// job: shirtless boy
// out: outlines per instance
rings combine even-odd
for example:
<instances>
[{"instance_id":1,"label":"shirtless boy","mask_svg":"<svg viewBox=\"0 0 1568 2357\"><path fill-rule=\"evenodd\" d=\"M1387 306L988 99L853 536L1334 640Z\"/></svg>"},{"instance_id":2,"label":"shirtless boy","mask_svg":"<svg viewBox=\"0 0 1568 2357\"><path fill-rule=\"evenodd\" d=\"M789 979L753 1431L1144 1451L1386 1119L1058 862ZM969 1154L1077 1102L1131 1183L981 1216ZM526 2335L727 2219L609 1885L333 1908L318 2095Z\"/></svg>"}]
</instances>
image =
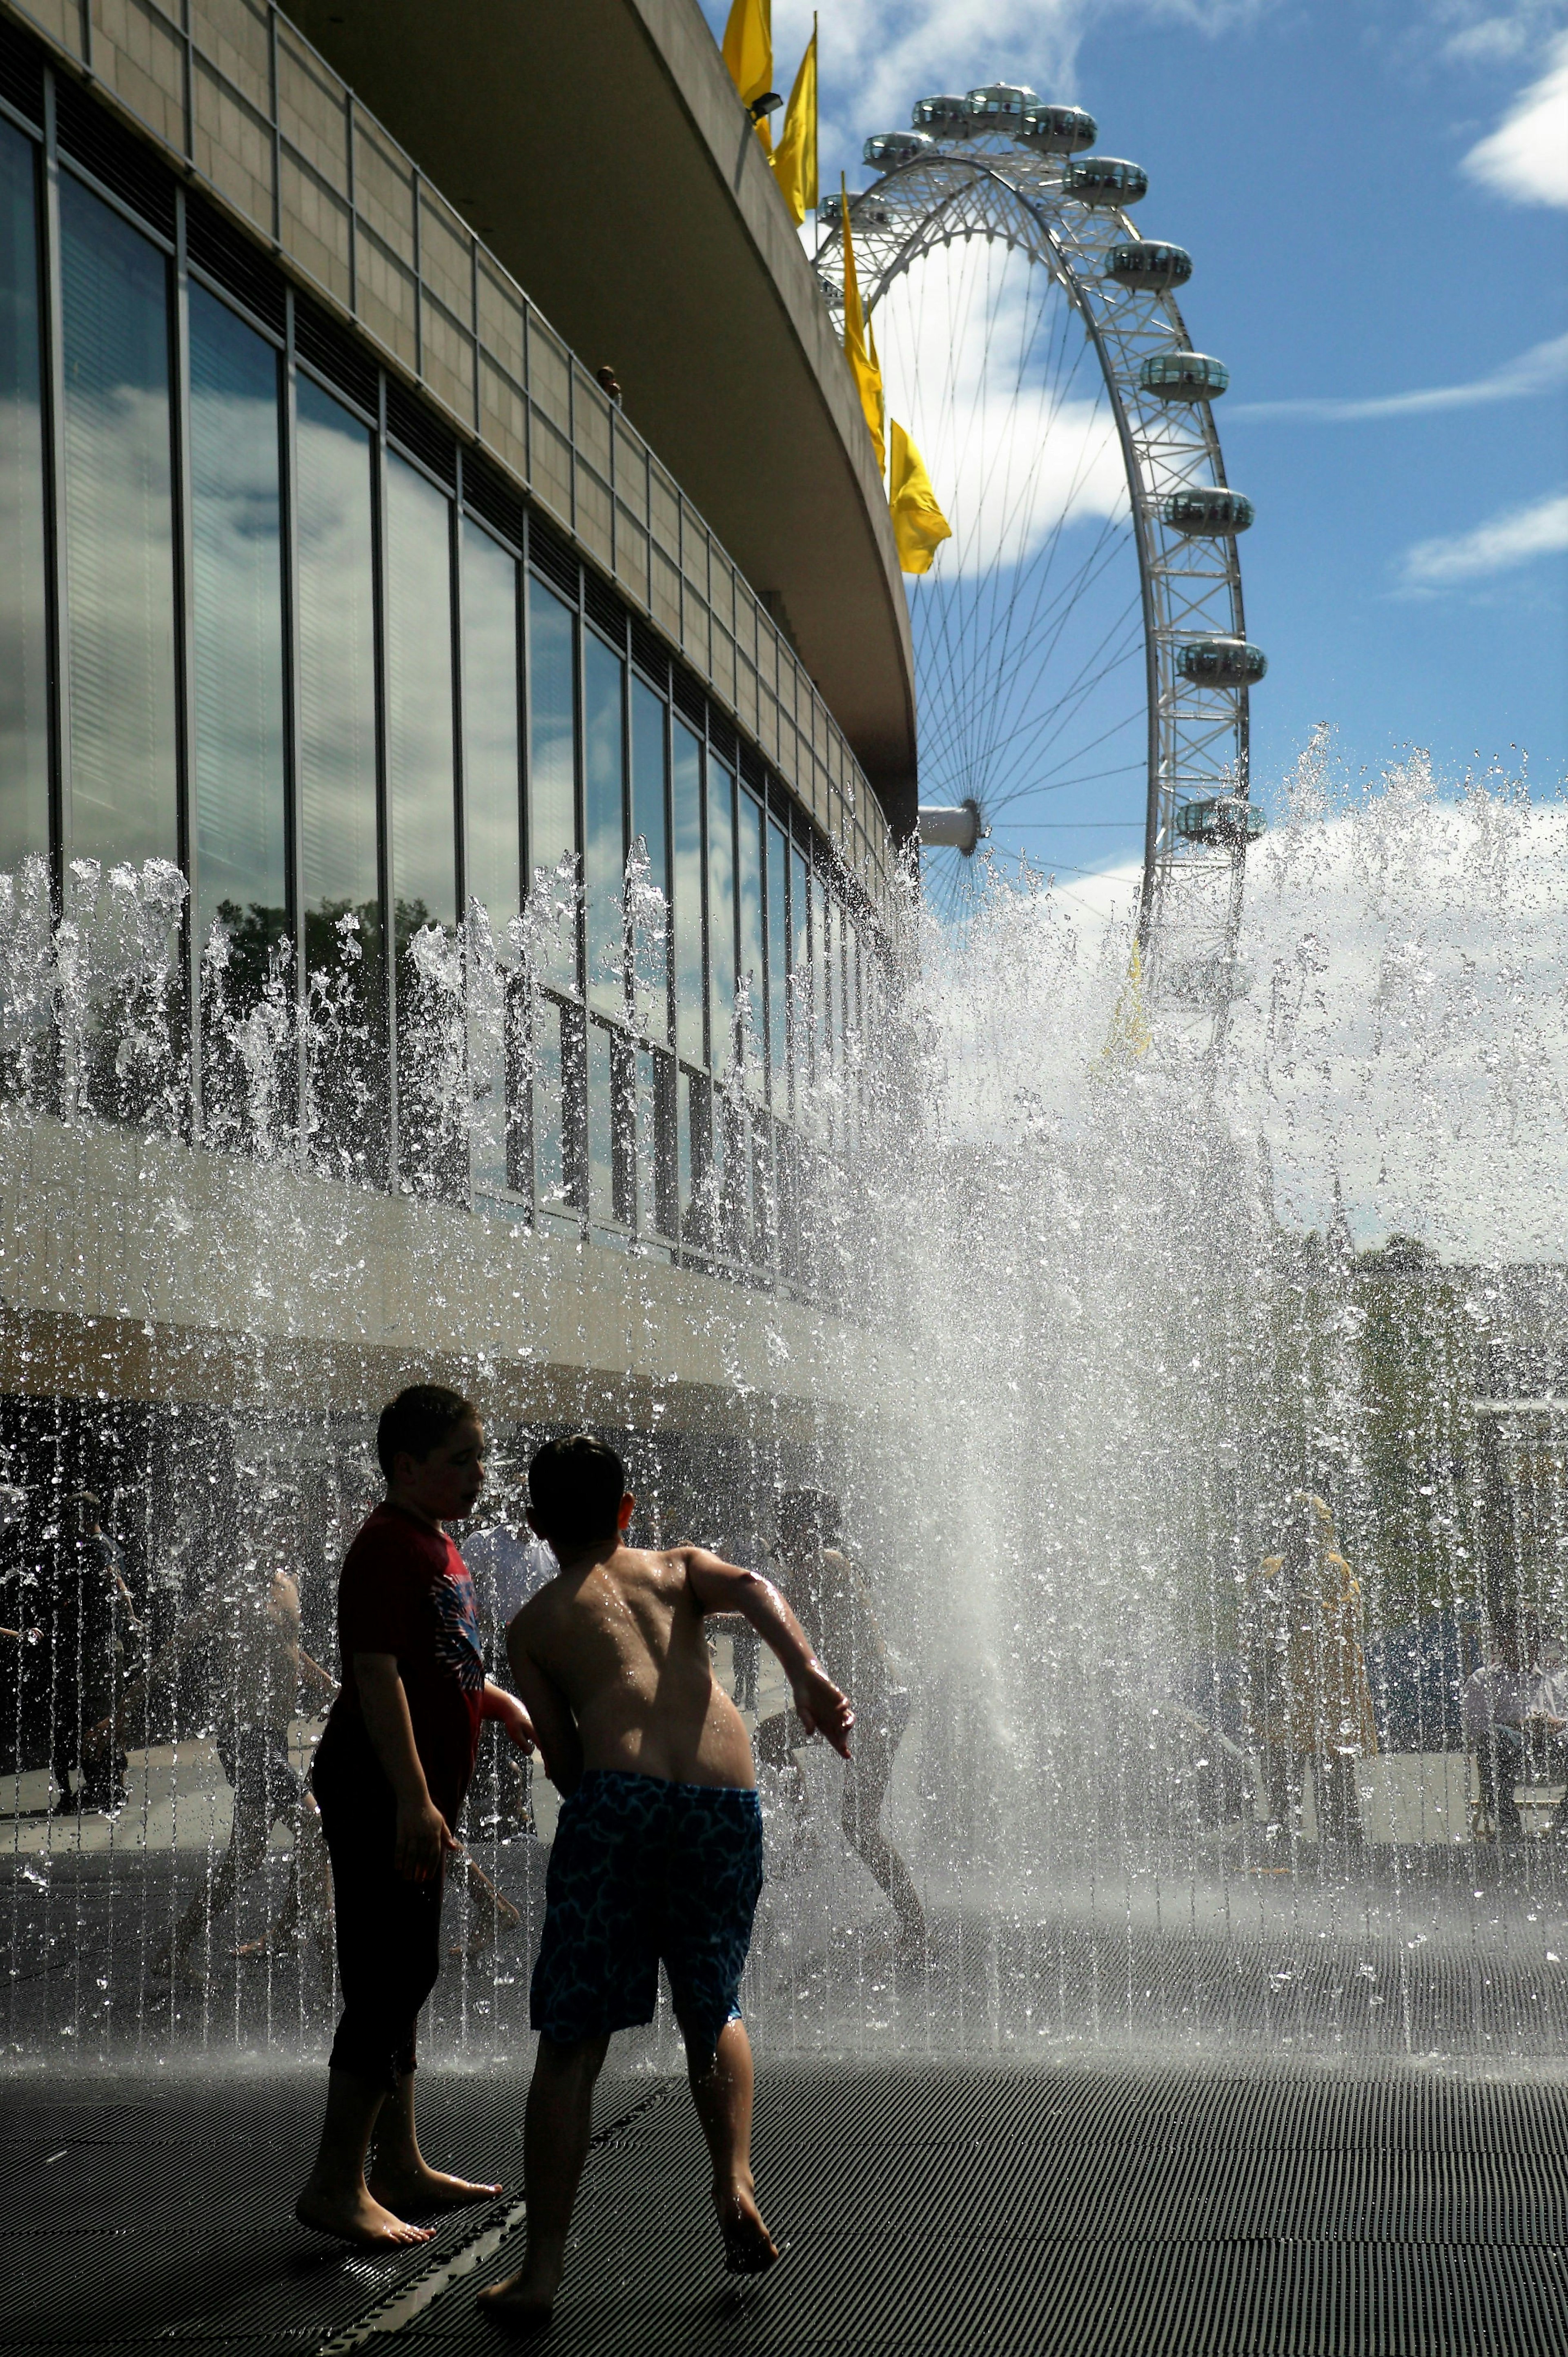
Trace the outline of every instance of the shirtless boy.
<instances>
[{"instance_id":1,"label":"shirtless boy","mask_svg":"<svg viewBox=\"0 0 1568 2357\"><path fill-rule=\"evenodd\" d=\"M800 1722L848 1758L853 1709L816 1660L794 1615L772 1583L695 1546L645 1553L624 1543L634 1507L620 1459L604 1444L583 1434L542 1447L530 1466L531 1525L554 1550L560 1573L516 1615L509 1630L509 1659L550 1777L564 1797L548 1872L546 1920L532 1986L531 2018L541 2038L526 2112L524 2168L529 2243L523 2268L480 2297L488 2314L512 2328L541 2329L551 2319L576 2188L589 2143L593 2088L614 2031L652 2019L662 1961L686 2047L691 2091L712 2158L714 2201L730 2271L762 2272L779 2255L756 2203L749 2153L754 2066L736 1997L762 1876L761 1823L749 1740L738 1711L714 1677L703 1628L705 1615L741 1612L780 1659Z\"/></svg>"}]
</instances>

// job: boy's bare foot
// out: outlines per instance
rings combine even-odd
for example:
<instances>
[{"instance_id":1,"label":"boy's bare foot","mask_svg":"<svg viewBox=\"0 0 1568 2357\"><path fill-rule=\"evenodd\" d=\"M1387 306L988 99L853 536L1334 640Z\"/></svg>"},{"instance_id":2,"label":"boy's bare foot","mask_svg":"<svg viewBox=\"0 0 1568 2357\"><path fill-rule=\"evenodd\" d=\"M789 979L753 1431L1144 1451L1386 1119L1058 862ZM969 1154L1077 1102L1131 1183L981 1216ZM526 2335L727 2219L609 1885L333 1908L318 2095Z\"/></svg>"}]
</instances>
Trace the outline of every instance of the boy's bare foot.
<instances>
[{"instance_id":1,"label":"boy's bare foot","mask_svg":"<svg viewBox=\"0 0 1568 2357\"><path fill-rule=\"evenodd\" d=\"M715 2190L714 2202L725 2249L726 2271L733 2274L761 2274L776 2265L780 2253L763 2220L750 2191L737 2186L722 2193Z\"/></svg>"},{"instance_id":2,"label":"boy's bare foot","mask_svg":"<svg viewBox=\"0 0 1568 2357\"><path fill-rule=\"evenodd\" d=\"M470 2181L449 2173L432 2169L421 2160L415 2168L383 2166L378 2161L371 2169L367 2182L375 2201L395 2206L397 2211L421 2212L463 2206L496 2199L503 2190L499 2183Z\"/></svg>"},{"instance_id":3,"label":"boy's bare foot","mask_svg":"<svg viewBox=\"0 0 1568 2357\"><path fill-rule=\"evenodd\" d=\"M422 2244L433 2238L434 2230L408 2222L385 2207L362 2187L349 2194L319 2189L309 2182L296 2202L295 2214L300 2224L361 2246L395 2248Z\"/></svg>"},{"instance_id":4,"label":"boy's bare foot","mask_svg":"<svg viewBox=\"0 0 1568 2357\"><path fill-rule=\"evenodd\" d=\"M543 2331L552 2321L553 2301L559 2278L527 2264L520 2271L479 2293L478 2303L481 2312L510 2330L519 2331Z\"/></svg>"}]
</instances>

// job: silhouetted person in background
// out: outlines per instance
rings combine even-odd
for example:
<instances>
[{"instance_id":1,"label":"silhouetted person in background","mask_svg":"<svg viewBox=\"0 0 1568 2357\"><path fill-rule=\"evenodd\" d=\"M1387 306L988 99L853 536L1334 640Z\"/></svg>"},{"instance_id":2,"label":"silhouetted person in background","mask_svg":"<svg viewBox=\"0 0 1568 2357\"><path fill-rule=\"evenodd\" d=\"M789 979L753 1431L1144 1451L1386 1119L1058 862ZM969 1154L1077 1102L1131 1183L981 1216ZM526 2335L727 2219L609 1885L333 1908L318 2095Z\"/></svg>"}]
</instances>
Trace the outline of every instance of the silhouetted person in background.
<instances>
[{"instance_id":1,"label":"silhouetted person in background","mask_svg":"<svg viewBox=\"0 0 1568 2357\"><path fill-rule=\"evenodd\" d=\"M1466 1740L1477 1751L1481 1806L1503 1842L1523 1838L1516 1788L1536 1769L1546 1781L1568 1784L1568 1681L1542 1665L1532 1631L1522 1642L1516 1620L1502 1616L1494 1623L1487 1661L1470 1676L1462 1691L1462 1715ZM1568 1835L1567 1800L1555 1810L1550 1830L1553 1836Z\"/></svg>"},{"instance_id":2,"label":"silhouetted person in background","mask_svg":"<svg viewBox=\"0 0 1568 2357\"><path fill-rule=\"evenodd\" d=\"M1271 1822L1287 1836L1298 1831L1306 1770L1313 1776L1318 1837L1356 1849L1364 1840L1358 1787L1362 1760L1377 1756L1378 1739L1363 1652L1363 1618L1359 1585L1337 1546L1332 1512L1323 1498L1299 1491L1291 1496L1281 1552L1263 1558L1251 1580L1246 1635L1250 1731L1263 1758Z\"/></svg>"},{"instance_id":3,"label":"silhouetted person in background","mask_svg":"<svg viewBox=\"0 0 1568 2357\"><path fill-rule=\"evenodd\" d=\"M103 1747L93 1760L83 1759L86 1735L113 1706L119 1682L134 1663L136 1645L145 1634L113 1544L102 1529L99 1497L84 1488L67 1496L54 1554L51 1590L43 1601L43 1642L38 1657L44 1679L49 1733L49 1765L58 1791L54 1812L117 1807L124 1802L126 1755L121 1749ZM81 1773L80 1790L72 1795L72 1772Z\"/></svg>"},{"instance_id":4,"label":"silhouetted person in background","mask_svg":"<svg viewBox=\"0 0 1568 2357\"><path fill-rule=\"evenodd\" d=\"M843 1835L887 1896L897 1916L899 1950L913 1956L923 1949L927 1934L924 1910L905 1861L881 1827L881 1816L899 1744L908 1724L911 1696L895 1675L884 1634L865 1584L839 1545L843 1513L838 1500L822 1491L805 1490L785 1494L779 1502L777 1566L779 1583L819 1655L839 1666L856 1699L857 1727L854 1755L845 1767L842 1816ZM797 1780L803 1797L804 1782L791 1752L805 1734L793 1713L781 1713L760 1723L756 1736L759 1759Z\"/></svg>"},{"instance_id":5,"label":"silhouetted person in background","mask_svg":"<svg viewBox=\"0 0 1568 2357\"><path fill-rule=\"evenodd\" d=\"M200 1977L192 1954L264 1861L273 1824L285 1822L295 1837L284 1908L266 1937L235 1951L241 1954L292 1947L302 1922L326 1963L330 1961L328 1863L314 1800L290 1755L290 1727L307 1692L314 1712L331 1703L336 1681L300 1647L300 1598L293 1576L264 1548L227 1573L219 1593L181 1622L143 1676L126 1682L115 1711L94 1730L86 1746L90 1761L129 1740L139 1740L156 1695L173 1692L183 1672L193 1671L203 1699L202 1712L232 1794L231 1837L209 1884L203 1882L149 1968L155 1980Z\"/></svg>"}]
</instances>

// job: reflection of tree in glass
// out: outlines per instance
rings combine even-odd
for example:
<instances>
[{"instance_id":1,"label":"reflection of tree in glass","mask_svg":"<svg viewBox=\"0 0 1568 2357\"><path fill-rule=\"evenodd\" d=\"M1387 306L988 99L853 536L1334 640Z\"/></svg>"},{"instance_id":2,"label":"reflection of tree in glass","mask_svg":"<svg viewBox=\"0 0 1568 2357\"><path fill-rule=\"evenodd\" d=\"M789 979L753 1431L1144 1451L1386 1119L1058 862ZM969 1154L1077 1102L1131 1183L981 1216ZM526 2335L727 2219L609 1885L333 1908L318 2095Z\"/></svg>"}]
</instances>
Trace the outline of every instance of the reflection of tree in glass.
<instances>
[{"instance_id":1,"label":"reflection of tree in glass","mask_svg":"<svg viewBox=\"0 0 1568 2357\"><path fill-rule=\"evenodd\" d=\"M296 1017L289 974L293 955L285 908L254 903L244 909L232 899L220 900L203 952L201 972L202 1129L208 1144L265 1155L285 1151L292 1142L297 1109Z\"/></svg>"},{"instance_id":2,"label":"reflection of tree in glass","mask_svg":"<svg viewBox=\"0 0 1568 2357\"><path fill-rule=\"evenodd\" d=\"M306 1127L311 1158L320 1168L358 1184L384 1185L388 1171L388 1063L380 903L323 899L306 911L305 927L307 981L306 1065L308 1095Z\"/></svg>"},{"instance_id":3,"label":"reflection of tree in glass","mask_svg":"<svg viewBox=\"0 0 1568 2357\"><path fill-rule=\"evenodd\" d=\"M409 1190L456 1201L467 1200L472 1110L468 1075L463 942L456 930L434 922L423 899L396 902L400 1181Z\"/></svg>"}]
</instances>

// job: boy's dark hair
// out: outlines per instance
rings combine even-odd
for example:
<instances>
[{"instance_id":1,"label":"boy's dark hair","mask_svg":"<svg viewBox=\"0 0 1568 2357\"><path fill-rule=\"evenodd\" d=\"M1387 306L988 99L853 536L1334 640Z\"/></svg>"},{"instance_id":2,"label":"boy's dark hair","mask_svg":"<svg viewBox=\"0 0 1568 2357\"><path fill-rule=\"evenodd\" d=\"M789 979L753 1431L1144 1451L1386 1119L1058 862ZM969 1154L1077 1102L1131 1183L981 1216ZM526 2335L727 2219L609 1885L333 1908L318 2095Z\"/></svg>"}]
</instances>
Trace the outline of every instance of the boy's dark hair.
<instances>
[{"instance_id":1,"label":"boy's dark hair","mask_svg":"<svg viewBox=\"0 0 1568 2357\"><path fill-rule=\"evenodd\" d=\"M417 1460L424 1460L464 1418L478 1418L476 1407L466 1396L440 1385L419 1384L407 1387L382 1409L378 1425L376 1448L381 1469L389 1480L393 1477L396 1457L403 1452Z\"/></svg>"},{"instance_id":2,"label":"boy's dark hair","mask_svg":"<svg viewBox=\"0 0 1568 2357\"><path fill-rule=\"evenodd\" d=\"M619 1505L628 1487L624 1461L607 1444L583 1431L566 1437L547 1441L534 1453L528 1470L530 1508L538 1529L560 1555L590 1545L616 1533Z\"/></svg>"},{"instance_id":3,"label":"boy's dark hair","mask_svg":"<svg viewBox=\"0 0 1568 2357\"><path fill-rule=\"evenodd\" d=\"M778 1509L779 1540L786 1546L815 1544L826 1547L837 1546L842 1534L843 1519L841 1502L835 1495L822 1490L802 1489L781 1494Z\"/></svg>"}]
</instances>

